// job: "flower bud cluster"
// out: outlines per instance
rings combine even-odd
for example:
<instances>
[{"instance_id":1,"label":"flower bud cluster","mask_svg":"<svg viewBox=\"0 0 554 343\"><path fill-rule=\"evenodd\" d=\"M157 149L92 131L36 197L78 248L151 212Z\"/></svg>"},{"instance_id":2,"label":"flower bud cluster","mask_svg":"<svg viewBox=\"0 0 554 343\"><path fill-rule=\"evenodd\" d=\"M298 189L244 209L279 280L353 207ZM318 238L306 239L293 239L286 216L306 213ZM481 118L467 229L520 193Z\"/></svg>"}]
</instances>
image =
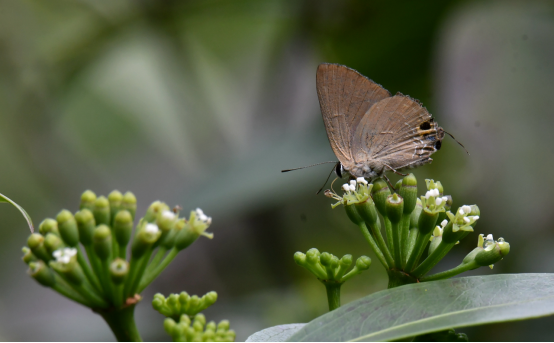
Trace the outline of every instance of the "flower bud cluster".
<instances>
[{"instance_id":1,"label":"flower bud cluster","mask_svg":"<svg viewBox=\"0 0 554 343\"><path fill-rule=\"evenodd\" d=\"M201 297L195 295L191 296L186 292L182 292L179 294L171 294L166 298L160 293L155 294L152 303L153 308L165 316L178 320L183 315L193 316L209 307L215 303L217 299L217 292L211 291Z\"/></svg>"},{"instance_id":2,"label":"flower bud cluster","mask_svg":"<svg viewBox=\"0 0 554 343\"><path fill-rule=\"evenodd\" d=\"M338 257L326 252L320 253L318 249L312 248L305 254L301 252L296 252L294 255L294 259L297 264L305 268L317 277L323 284L332 283L341 284L356 275L369 268L372 260L366 256L362 256L357 259L353 268L349 272L348 270L351 266L353 262L352 255L348 254L339 259Z\"/></svg>"},{"instance_id":3,"label":"flower bud cluster","mask_svg":"<svg viewBox=\"0 0 554 343\"><path fill-rule=\"evenodd\" d=\"M137 204L135 196L130 192L124 194L115 190L107 196L97 196L93 191L86 191L81 196L79 211L74 214L67 210L60 211L55 219L47 218L39 225L39 232L31 234L23 251L23 259L29 266L29 274L41 284L51 288L67 297L84 305L98 310L112 308L121 308L130 302L136 302L137 295L156 278L176 256L178 252L186 248L202 235L212 239L213 234L206 232L212 221L200 208L191 212L189 218L181 218L164 203L157 201L150 205L144 217L139 220L133 234L133 225ZM194 296L189 298L179 314L195 314L215 302L217 295L212 292L201 298ZM187 297L182 293L179 297L180 302Z\"/></svg>"},{"instance_id":4,"label":"flower bud cluster","mask_svg":"<svg viewBox=\"0 0 554 343\"><path fill-rule=\"evenodd\" d=\"M360 228L364 236L385 268L389 271L389 278L396 272L403 278L410 278L413 282L450 277L467 269L471 260L471 267L490 265L498 261L509 252L509 244L502 239L497 241L485 240L484 245L468 255L464 263L464 267L430 276L425 276L458 242L473 231L481 213L476 205L463 205L452 213L452 197L444 194L444 188L440 181L425 179L426 190L424 195L417 197L417 180L412 173L397 182L392 190L383 179L377 179L370 185L362 177L342 185L342 196L331 190L326 190L326 195L338 201L332 207L343 205L350 220ZM328 271L322 263L320 267L316 260L309 260L310 250L307 254L295 253L295 260L313 273L321 280L329 278ZM399 283L391 282L392 288ZM382 232L386 234L384 238Z\"/></svg>"},{"instance_id":5,"label":"flower bud cluster","mask_svg":"<svg viewBox=\"0 0 554 343\"><path fill-rule=\"evenodd\" d=\"M188 315L182 315L177 321L171 318L166 318L164 322L164 329L172 338L173 342L234 342L236 335L234 331L230 329L229 321L223 320L217 324L213 321L206 323L206 317L202 314L198 314L191 319Z\"/></svg>"}]
</instances>

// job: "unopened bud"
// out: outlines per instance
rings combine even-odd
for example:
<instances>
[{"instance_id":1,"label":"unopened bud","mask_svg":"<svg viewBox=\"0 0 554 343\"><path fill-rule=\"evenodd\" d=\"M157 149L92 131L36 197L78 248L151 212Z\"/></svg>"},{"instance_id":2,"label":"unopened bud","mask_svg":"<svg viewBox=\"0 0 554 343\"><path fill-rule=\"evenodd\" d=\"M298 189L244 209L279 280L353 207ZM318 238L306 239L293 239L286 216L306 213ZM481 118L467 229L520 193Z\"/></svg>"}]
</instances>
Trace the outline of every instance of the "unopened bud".
<instances>
[{"instance_id":1,"label":"unopened bud","mask_svg":"<svg viewBox=\"0 0 554 343\"><path fill-rule=\"evenodd\" d=\"M49 233L45 236L44 241L44 245L50 256L53 252L61 248L63 248L64 245L60 237L52 233Z\"/></svg>"},{"instance_id":2,"label":"unopened bud","mask_svg":"<svg viewBox=\"0 0 554 343\"><path fill-rule=\"evenodd\" d=\"M365 256L360 256L356 261L356 268L361 271L366 270L370 267L371 263L371 259L369 257Z\"/></svg>"},{"instance_id":3,"label":"unopened bud","mask_svg":"<svg viewBox=\"0 0 554 343\"><path fill-rule=\"evenodd\" d=\"M122 203L123 197L122 193L117 190L113 190L108 196L108 198L110 209L110 223L113 223L113 221L118 212L122 209Z\"/></svg>"},{"instance_id":4,"label":"unopened bud","mask_svg":"<svg viewBox=\"0 0 554 343\"><path fill-rule=\"evenodd\" d=\"M29 263L29 267L28 274L32 277L38 282L42 285L47 287L51 287L55 285L55 276L53 272L41 259L37 261Z\"/></svg>"},{"instance_id":5,"label":"unopened bud","mask_svg":"<svg viewBox=\"0 0 554 343\"><path fill-rule=\"evenodd\" d=\"M95 219L94 221L94 216L90 210L86 208L84 208L75 214L75 220L76 220L79 233L79 238L81 242L84 246L88 246L92 244L93 233L96 226Z\"/></svg>"},{"instance_id":6,"label":"unopened bud","mask_svg":"<svg viewBox=\"0 0 554 343\"><path fill-rule=\"evenodd\" d=\"M79 242L79 234L76 221L72 213L67 210L62 210L57 216L56 218L60 235L63 240L68 246L73 247L77 246Z\"/></svg>"},{"instance_id":7,"label":"unopened bud","mask_svg":"<svg viewBox=\"0 0 554 343\"><path fill-rule=\"evenodd\" d=\"M125 247L129 242L131 237L133 226L133 222L131 213L127 210L120 210L115 217L113 226L115 238L120 246Z\"/></svg>"},{"instance_id":8,"label":"unopened bud","mask_svg":"<svg viewBox=\"0 0 554 343\"><path fill-rule=\"evenodd\" d=\"M93 245L94 251L98 257L102 260L106 260L110 257L112 250L112 238L111 231L107 225L100 225L96 227L93 233Z\"/></svg>"},{"instance_id":9,"label":"unopened bud","mask_svg":"<svg viewBox=\"0 0 554 343\"><path fill-rule=\"evenodd\" d=\"M408 176L404 177L401 181L401 186L398 193L404 200L404 204L403 213L408 214L412 213L416 205L418 199L417 196L417 180L412 172Z\"/></svg>"},{"instance_id":10,"label":"unopened bud","mask_svg":"<svg viewBox=\"0 0 554 343\"><path fill-rule=\"evenodd\" d=\"M49 233L51 233L55 234L59 236L58 224L56 220L49 218L47 218L43 220L39 226L39 232L44 236L45 236Z\"/></svg>"},{"instance_id":11,"label":"unopened bud","mask_svg":"<svg viewBox=\"0 0 554 343\"><path fill-rule=\"evenodd\" d=\"M373 182L373 187L371 191L371 196L377 208L381 215L386 216L385 204L387 198L391 193L391 192L387 184L384 180L380 178Z\"/></svg>"},{"instance_id":12,"label":"unopened bud","mask_svg":"<svg viewBox=\"0 0 554 343\"><path fill-rule=\"evenodd\" d=\"M168 207L165 203L158 201L154 201L149 207L144 217L144 220L150 223L156 221L158 217L158 215L164 211L169 210L169 205Z\"/></svg>"},{"instance_id":13,"label":"unopened bud","mask_svg":"<svg viewBox=\"0 0 554 343\"><path fill-rule=\"evenodd\" d=\"M137 205L137 200L135 196L132 192L126 192L123 197L122 204L122 209L129 211L134 221Z\"/></svg>"},{"instance_id":14,"label":"unopened bud","mask_svg":"<svg viewBox=\"0 0 554 343\"><path fill-rule=\"evenodd\" d=\"M396 194L389 195L386 200L386 206L385 208L387 216L392 223L397 223L401 220L403 212L404 202L401 196L395 193Z\"/></svg>"},{"instance_id":15,"label":"unopened bud","mask_svg":"<svg viewBox=\"0 0 554 343\"><path fill-rule=\"evenodd\" d=\"M95 193L90 190L86 190L81 196L80 210L85 209L85 208L91 211L93 211L95 202L97 197Z\"/></svg>"},{"instance_id":16,"label":"unopened bud","mask_svg":"<svg viewBox=\"0 0 554 343\"><path fill-rule=\"evenodd\" d=\"M92 213L93 212L96 224L99 225L110 225L110 207L108 199L103 196L101 196L96 199Z\"/></svg>"}]
</instances>

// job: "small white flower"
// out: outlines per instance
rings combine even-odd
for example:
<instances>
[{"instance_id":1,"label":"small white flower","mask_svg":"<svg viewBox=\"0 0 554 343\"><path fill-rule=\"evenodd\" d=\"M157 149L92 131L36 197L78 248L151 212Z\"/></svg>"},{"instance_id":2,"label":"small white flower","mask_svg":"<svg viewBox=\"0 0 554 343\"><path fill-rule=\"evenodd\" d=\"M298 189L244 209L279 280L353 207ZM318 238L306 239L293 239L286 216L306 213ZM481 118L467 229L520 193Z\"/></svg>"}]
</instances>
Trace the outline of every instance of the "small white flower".
<instances>
[{"instance_id":1,"label":"small white flower","mask_svg":"<svg viewBox=\"0 0 554 343\"><path fill-rule=\"evenodd\" d=\"M363 177L358 177L356 181L358 181L356 182L362 184L366 185L368 184L367 180Z\"/></svg>"},{"instance_id":2,"label":"small white flower","mask_svg":"<svg viewBox=\"0 0 554 343\"><path fill-rule=\"evenodd\" d=\"M342 187L343 190L347 192L351 191L350 190L350 185L348 184L343 184Z\"/></svg>"},{"instance_id":3,"label":"small white flower","mask_svg":"<svg viewBox=\"0 0 554 343\"><path fill-rule=\"evenodd\" d=\"M463 208L460 208L458 212L459 214L463 216L465 213L463 210Z\"/></svg>"},{"instance_id":4,"label":"small white flower","mask_svg":"<svg viewBox=\"0 0 554 343\"><path fill-rule=\"evenodd\" d=\"M66 264L70 262L71 258L77 254L77 250L74 248L65 248L63 249L59 249L53 252L53 255L56 259L56 261L61 263Z\"/></svg>"},{"instance_id":5,"label":"small white flower","mask_svg":"<svg viewBox=\"0 0 554 343\"><path fill-rule=\"evenodd\" d=\"M211 217L209 217L206 215L205 215L203 211L199 209L197 209L196 214L196 219L209 225L211 224ZM348 184L344 184L346 185L342 185L344 190L344 186L348 186Z\"/></svg>"},{"instance_id":6,"label":"small white flower","mask_svg":"<svg viewBox=\"0 0 554 343\"><path fill-rule=\"evenodd\" d=\"M463 219L465 223L469 224L471 221L468 217L464 217L464 219Z\"/></svg>"},{"instance_id":7,"label":"small white flower","mask_svg":"<svg viewBox=\"0 0 554 343\"><path fill-rule=\"evenodd\" d=\"M494 239L493 240L493 235L492 234L488 234L486 238L487 241L493 241Z\"/></svg>"},{"instance_id":8,"label":"small white flower","mask_svg":"<svg viewBox=\"0 0 554 343\"><path fill-rule=\"evenodd\" d=\"M445 228L444 227L448 224L448 222L445 218L441 223L441 227Z\"/></svg>"},{"instance_id":9,"label":"small white flower","mask_svg":"<svg viewBox=\"0 0 554 343\"><path fill-rule=\"evenodd\" d=\"M436 206L440 206L443 201L443 199L441 198L436 198L435 204Z\"/></svg>"},{"instance_id":10,"label":"small white flower","mask_svg":"<svg viewBox=\"0 0 554 343\"><path fill-rule=\"evenodd\" d=\"M162 217L167 220L174 220L176 216L176 214L174 212L167 210L162 213Z\"/></svg>"},{"instance_id":11,"label":"small white flower","mask_svg":"<svg viewBox=\"0 0 554 343\"><path fill-rule=\"evenodd\" d=\"M471 211L471 207L467 205L463 205L465 206L462 206L463 211L465 214L469 214Z\"/></svg>"},{"instance_id":12,"label":"small white flower","mask_svg":"<svg viewBox=\"0 0 554 343\"><path fill-rule=\"evenodd\" d=\"M148 223L145 228L145 230L146 232L154 234L158 232L159 230L158 226L157 225L152 223Z\"/></svg>"},{"instance_id":13,"label":"small white flower","mask_svg":"<svg viewBox=\"0 0 554 343\"><path fill-rule=\"evenodd\" d=\"M474 216L472 217L474 221L478 220L479 218L479 216Z\"/></svg>"},{"instance_id":14,"label":"small white flower","mask_svg":"<svg viewBox=\"0 0 554 343\"><path fill-rule=\"evenodd\" d=\"M356 184L356 180L350 180L350 186L354 186L355 188Z\"/></svg>"},{"instance_id":15,"label":"small white flower","mask_svg":"<svg viewBox=\"0 0 554 343\"><path fill-rule=\"evenodd\" d=\"M448 197L444 196L443 195L442 200L446 203L448 201Z\"/></svg>"},{"instance_id":16,"label":"small white flower","mask_svg":"<svg viewBox=\"0 0 554 343\"><path fill-rule=\"evenodd\" d=\"M350 191L355 192L356 191L356 187L354 183L354 185L351 184L349 187Z\"/></svg>"}]
</instances>

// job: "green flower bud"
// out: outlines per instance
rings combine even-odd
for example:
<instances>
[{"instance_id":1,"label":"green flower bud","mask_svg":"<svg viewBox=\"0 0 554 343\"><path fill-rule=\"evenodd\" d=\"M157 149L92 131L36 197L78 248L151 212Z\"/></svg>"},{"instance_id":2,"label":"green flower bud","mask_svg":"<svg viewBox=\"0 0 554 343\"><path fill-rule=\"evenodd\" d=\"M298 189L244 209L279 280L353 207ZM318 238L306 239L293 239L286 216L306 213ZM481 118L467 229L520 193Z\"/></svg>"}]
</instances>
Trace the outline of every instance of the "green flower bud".
<instances>
[{"instance_id":1,"label":"green flower bud","mask_svg":"<svg viewBox=\"0 0 554 343\"><path fill-rule=\"evenodd\" d=\"M391 193L391 192L387 184L384 180L380 178L373 182L373 186L371 192L371 196L377 208L381 215L386 216L386 212L385 207L386 200Z\"/></svg>"},{"instance_id":2,"label":"green flower bud","mask_svg":"<svg viewBox=\"0 0 554 343\"><path fill-rule=\"evenodd\" d=\"M95 219L94 221L94 216L90 210L86 208L84 208L75 214L75 220L76 220L79 233L79 237L80 241L83 245L88 246L92 244L93 236L93 232L96 226Z\"/></svg>"},{"instance_id":3,"label":"green flower bud","mask_svg":"<svg viewBox=\"0 0 554 343\"><path fill-rule=\"evenodd\" d=\"M44 239L44 243L43 243L50 256L53 252L59 249L63 248L64 245L61 239L56 235L52 233L48 233L45 237Z\"/></svg>"},{"instance_id":4,"label":"green flower bud","mask_svg":"<svg viewBox=\"0 0 554 343\"><path fill-rule=\"evenodd\" d=\"M198 239L199 235L199 234L193 230L192 229L188 223L183 226L183 227L178 233L177 231L174 242L174 247L179 250L182 250L186 248L191 244Z\"/></svg>"},{"instance_id":5,"label":"green flower bud","mask_svg":"<svg viewBox=\"0 0 554 343\"><path fill-rule=\"evenodd\" d=\"M97 226L93 233L93 248L95 253L101 260L105 260L109 259L112 251L112 236L111 231L107 225L102 224L102 225Z\"/></svg>"},{"instance_id":6,"label":"green flower bud","mask_svg":"<svg viewBox=\"0 0 554 343\"><path fill-rule=\"evenodd\" d=\"M58 224L56 220L49 218L47 218L43 220L39 226L39 232L44 236L45 236L49 233L51 233L55 234L59 236Z\"/></svg>"},{"instance_id":7,"label":"green flower bud","mask_svg":"<svg viewBox=\"0 0 554 343\"><path fill-rule=\"evenodd\" d=\"M24 257L23 255L22 259L26 264L28 264L31 262L37 261L38 259L31 251L28 247L24 247L23 246L22 251L24 253Z\"/></svg>"},{"instance_id":8,"label":"green flower bud","mask_svg":"<svg viewBox=\"0 0 554 343\"><path fill-rule=\"evenodd\" d=\"M352 255L348 254L346 255L345 255L339 260L337 272L336 270L335 275L335 280L340 280L345 274L348 269L352 264L353 260Z\"/></svg>"},{"instance_id":9,"label":"green flower bud","mask_svg":"<svg viewBox=\"0 0 554 343\"><path fill-rule=\"evenodd\" d=\"M87 210L93 211L95 202L97 197L95 193L89 190L86 190L81 196L80 210L85 209L89 209Z\"/></svg>"},{"instance_id":10,"label":"green flower bud","mask_svg":"<svg viewBox=\"0 0 554 343\"><path fill-rule=\"evenodd\" d=\"M412 172L408 176L404 177L401 181L401 186L398 193L404 200L404 206L403 213L408 214L412 213L416 205L418 199L417 196L417 180Z\"/></svg>"},{"instance_id":11,"label":"green flower bud","mask_svg":"<svg viewBox=\"0 0 554 343\"><path fill-rule=\"evenodd\" d=\"M117 190L113 190L108 196L108 200L110 208L111 222L109 223L113 223L113 221L118 212L118 211L122 209L122 203L123 197L122 193Z\"/></svg>"},{"instance_id":12,"label":"green flower bud","mask_svg":"<svg viewBox=\"0 0 554 343\"><path fill-rule=\"evenodd\" d=\"M357 211L357 214L367 223L372 226L377 226L379 219L377 211L375 204L371 198L369 198L365 201L354 205Z\"/></svg>"},{"instance_id":13,"label":"green flower bud","mask_svg":"<svg viewBox=\"0 0 554 343\"><path fill-rule=\"evenodd\" d=\"M164 211L169 210L169 208L165 203L158 201L154 201L149 207L143 219L148 222L155 222L158 217L158 215Z\"/></svg>"},{"instance_id":14,"label":"green flower bud","mask_svg":"<svg viewBox=\"0 0 554 343\"><path fill-rule=\"evenodd\" d=\"M206 308L207 308L212 305L217 301L218 296L216 292L214 291L210 291L202 297L203 303L203 307Z\"/></svg>"},{"instance_id":15,"label":"green flower bud","mask_svg":"<svg viewBox=\"0 0 554 343\"><path fill-rule=\"evenodd\" d=\"M169 210L165 210L158 214L158 219L157 217L156 223L161 231L162 231L162 235L166 234L171 230L172 230L175 224L178 219L175 213Z\"/></svg>"},{"instance_id":16,"label":"green flower bud","mask_svg":"<svg viewBox=\"0 0 554 343\"><path fill-rule=\"evenodd\" d=\"M435 228L438 217L438 212L435 212L430 210L426 208L424 208L421 212L418 219L418 227L420 231L420 234L425 235L431 233L434 228Z\"/></svg>"},{"instance_id":17,"label":"green flower bud","mask_svg":"<svg viewBox=\"0 0 554 343\"><path fill-rule=\"evenodd\" d=\"M480 251L485 250L482 247L478 247L474 249L463 259L462 264L466 264L471 263L475 260L475 257ZM475 267L470 269L475 269L481 266L475 264Z\"/></svg>"},{"instance_id":18,"label":"green flower bud","mask_svg":"<svg viewBox=\"0 0 554 343\"><path fill-rule=\"evenodd\" d=\"M132 246L132 255L137 258L141 257L146 251L149 248L160 238L161 232L156 224L150 223L146 223L141 226L133 241Z\"/></svg>"},{"instance_id":19,"label":"green flower bud","mask_svg":"<svg viewBox=\"0 0 554 343\"><path fill-rule=\"evenodd\" d=\"M355 206L356 205L345 205L344 207L346 211L347 215L352 222L357 225L359 225L364 222L363 221L362 217L359 215Z\"/></svg>"},{"instance_id":20,"label":"green flower bud","mask_svg":"<svg viewBox=\"0 0 554 343\"><path fill-rule=\"evenodd\" d=\"M492 265L500 260L508 254L510 250L510 246L508 242L505 242L503 238L499 238L497 242L492 241L492 235L487 236L487 242L485 246L483 250L477 253L475 257L475 261L478 265L483 266ZM488 242L489 240L493 242Z\"/></svg>"},{"instance_id":21,"label":"green flower bud","mask_svg":"<svg viewBox=\"0 0 554 343\"><path fill-rule=\"evenodd\" d=\"M42 285L46 287L53 287L55 284L55 276L53 272L42 260L37 260L39 261L30 262L29 267L28 274L32 277L38 282Z\"/></svg>"},{"instance_id":22,"label":"green flower bud","mask_svg":"<svg viewBox=\"0 0 554 343\"><path fill-rule=\"evenodd\" d=\"M205 324L206 324L206 320L205 316L201 313L200 313L195 316L193 322L193 326L196 323L200 323L202 328L202 330Z\"/></svg>"},{"instance_id":23,"label":"green flower bud","mask_svg":"<svg viewBox=\"0 0 554 343\"><path fill-rule=\"evenodd\" d=\"M399 192L402 186L402 179L399 180L395 183L394 190L396 193L400 193Z\"/></svg>"},{"instance_id":24,"label":"green flower bud","mask_svg":"<svg viewBox=\"0 0 554 343\"><path fill-rule=\"evenodd\" d=\"M131 213L127 210L120 210L115 217L113 226L115 238L120 246L127 246L130 240L132 232L133 226L133 222Z\"/></svg>"},{"instance_id":25,"label":"green flower bud","mask_svg":"<svg viewBox=\"0 0 554 343\"><path fill-rule=\"evenodd\" d=\"M122 209L129 211L134 221L137 205L137 200L135 196L132 192L126 192L123 196L122 205Z\"/></svg>"},{"instance_id":26,"label":"green flower bud","mask_svg":"<svg viewBox=\"0 0 554 343\"><path fill-rule=\"evenodd\" d=\"M118 285L123 283L125 280L129 272L129 265L127 261L123 259L119 258L117 258L111 262L109 267L111 280L112 280L114 284Z\"/></svg>"},{"instance_id":27,"label":"green flower bud","mask_svg":"<svg viewBox=\"0 0 554 343\"><path fill-rule=\"evenodd\" d=\"M305 266L306 262L306 255L303 253L299 251L294 254L294 260L297 264L301 266Z\"/></svg>"},{"instance_id":28,"label":"green flower bud","mask_svg":"<svg viewBox=\"0 0 554 343\"><path fill-rule=\"evenodd\" d=\"M217 330L229 330L230 326L230 324L228 320L223 320L218 323Z\"/></svg>"},{"instance_id":29,"label":"green flower bud","mask_svg":"<svg viewBox=\"0 0 554 343\"><path fill-rule=\"evenodd\" d=\"M173 336L173 330L175 329L176 323L173 319L169 318L166 318L164 321L164 329L169 335Z\"/></svg>"},{"instance_id":30,"label":"green flower bud","mask_svg":"<svg viewBox=\"0 0 554 343\"><path fill-rule=\"evenodd\" d=\"M435 184L436 187L439 191L440 196L443 196L444 192L444 189L440 181L437 181Z\"/></svg>"},{"instance_id":31,"label":"green flower bud","mask_svg":"<svg viewBox=\"0 0 554 343\"><path fill-rule=\"evenodd\" d=\"M111 220L109 200L104 196L100 196L95 200L94 205L93 212L96 224L99 225L110 225L110 218Z\"/></svg>"},{"instance_id":32,"label":"green flower bud","mask_svg":"<svg viewBox=\"0 0 554 343\"><path fill-rule=\"evenodd\" d=\"M371 261L371 260L369 257L365 256L360 256L356 261L356 268L360 271L366 270L370 267Z\"/></svg>"},{"instance_id":33,"label":"green flower bud","mask_svg":"<svg viewBox=\"0 0 554 343\"><path fill-rule=\"evenodd\" d=\"M320 262L320 255L321 255L318 249L314 248L312 248L307 251L306 256L307 260L309 264L319 264Z\"/></svg>"},{"instance_id":34,"label":"green flower bud","mask_svg":"<svg viewBox=\"0 0 554 343\"><path fill-rule=\"evenodd\" d=\"M386 200L386 205L385 209L388 217L391 223L399 223L402 217L404 204L402 197L395 193L396 194L389 195Z\"/></svg>"},{"instance_id":35,"label":"green flower bud","mask_svg":"<svg viewBox=\"0 0 554 343\"><path fill-rule=\"evenodd\" d=\"M422 209L422 204L420 199L417 199L416 204L416 205L410 216L410 226L411 228L418 227L418 225L419 217L423 208Z\"/></svg>"},{"instance_id":36,"label":"green flower bud","mask_svg":"<svg viewBox=\"0 0 554 343\"><path fill-rule=\"evenodd\" d=\"M161 240L160 245L166 249L171 249L175 245L175 241L177 236L183 229L186 225L186 219L182 218L176 221L172 230L162 239Z\"/></svg>"},{"instance_id":37,"label":"green flower bud","mask_svg":"<svg viewBox=\"0 0 554 343\"><path fill-rule=\"evenodd\" d=\"M335 271L339 263L339 259L335 256L329 253L325 252L323 252L320 256L320 262L322 266L326 268L327 274L327 279L331 280L335 279Z\"/></svg>"},{"instance_id":38,"label":"green flower bud","mask_svg":"<svg viewBox=\"0 0 554 343\"><path fill-rule=\"evenodd\" d=\"M46 262L52 259L52 255L49 254L46 249L44 245L44 237L40 234L36 233L32 233L29 237L27 241L28 246L35 256L36 256L40 259L45 261Z\"/></svg>"},{"instance_id":39,"label":"green flower bud","mask_svg":"<svg viewBox=\"0 0 554 343\"><path fill-rule=\"evenodd\" d=\"M57 215L56 219L58 223L58 227L60 235L63 240L68 246L73 247L77 246L79 242L79 233L76 221L72 213L67 210L63 210Z\"/></svg>"}]
</instances>

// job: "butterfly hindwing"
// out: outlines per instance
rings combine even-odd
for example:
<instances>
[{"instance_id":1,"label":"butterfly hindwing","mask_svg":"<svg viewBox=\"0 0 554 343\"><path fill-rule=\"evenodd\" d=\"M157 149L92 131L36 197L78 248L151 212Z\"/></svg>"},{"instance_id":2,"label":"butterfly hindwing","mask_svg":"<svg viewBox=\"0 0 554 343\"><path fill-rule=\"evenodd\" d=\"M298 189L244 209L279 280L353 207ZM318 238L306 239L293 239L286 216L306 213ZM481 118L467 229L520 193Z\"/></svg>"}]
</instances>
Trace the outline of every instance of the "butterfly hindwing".
<instances>
[{"instance_id":1,"label":"butterfly hindwing","mask_svg":"<svg viewBox=\"0 0 554 343\"><path fill-rule=\"evenodd\" d=\"M373 105L381 100L392 96L389 92L381 86L354 70L341 65L324 63L318 66L316 80L318 97L325 126L331 146L340 162L346 167L353 163L351 140L360 122L364 116Z\"/></svg>"}]
</instances>

